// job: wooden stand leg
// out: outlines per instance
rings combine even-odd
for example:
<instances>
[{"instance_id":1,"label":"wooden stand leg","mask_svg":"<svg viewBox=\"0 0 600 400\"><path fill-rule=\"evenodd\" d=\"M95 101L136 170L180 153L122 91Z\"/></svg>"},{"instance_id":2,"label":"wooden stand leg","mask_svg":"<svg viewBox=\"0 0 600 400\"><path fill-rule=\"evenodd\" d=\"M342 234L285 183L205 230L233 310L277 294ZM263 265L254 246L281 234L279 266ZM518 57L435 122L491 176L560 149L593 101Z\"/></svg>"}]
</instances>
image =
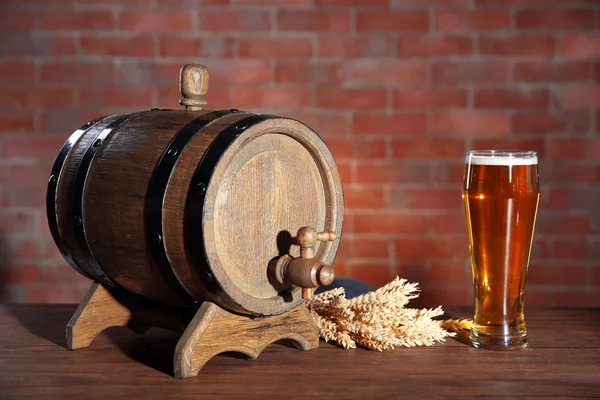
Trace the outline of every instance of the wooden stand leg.
<instances>
[{"instance_id":1,"label":"wooden stand leg","mask_svg":"<svg viewBox=\"0 0 600 400\"><path fill-rule=\"evenodd\" d=\"M103 286L95 281L92 285L67 325L66 330L67 347L72 350L87 347L100 332L109 327L116 326L127 326L130 322L132 318L132 312L131 308L121 303ZM143 330L141 326L130 326L138 331Z\"/></svg>"},{"instance_id":2,"label":"wooden stand leg","mask_svg":"<svg viewBox=\"0 0 600 400\"><path fill-rule=\"evenodd\" d=\"M319 347L319 331L305 306L301 305L281 315L258 318L252 318L231 313L210 302L204 302L185 330L176 347L174 358L174 373L177 378L184 378L196 376L200 370L209 359L220 353L231 351L241 352L254 360L270 344L282 339L290 339L296 342L302 350L309 350Z\"/></svg>"},{"instance_id":3,"label":"wooden stand leg","mask_svg":"<svg viewBox=\"0 0 600 400\"><path fill-rule=\"evenodd\" d=\"M123 294L116 295L97 282L93 284L66 327L67 347L73 350L89 346L95 337L106 328L114 326L126 326L141 334L151 326L157 326L183 333L176 347L174 357L174 373L177 378L195 377L208 360L217 354L230 351L240 352L254 359L270 344L282 339L292 339L303 351L319 347L319 331L308 310L302 305L280 315L258 318L233 314L210 302L204 302L198 310L167 307L136 296Z\"/></svg>"}]
</instances>

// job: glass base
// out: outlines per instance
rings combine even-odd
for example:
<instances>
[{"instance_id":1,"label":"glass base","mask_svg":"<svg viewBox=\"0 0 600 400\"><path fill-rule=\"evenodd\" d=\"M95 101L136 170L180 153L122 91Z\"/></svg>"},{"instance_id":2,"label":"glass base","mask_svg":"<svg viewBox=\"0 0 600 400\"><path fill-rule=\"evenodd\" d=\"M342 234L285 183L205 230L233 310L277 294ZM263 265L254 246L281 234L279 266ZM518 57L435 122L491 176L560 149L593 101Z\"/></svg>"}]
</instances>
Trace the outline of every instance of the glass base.
<instances>
[{"instance_id":1,"label":"glass base","mask_svg":"<svg viewBox=\"0 0 600 400\"><path fill-rule=\"evenodd\" d=\"M504 351L518 350L526 348L528 345L527 331L524 331L518 334L508 335L491 335L473 330L472 330L469 338L471 343L474 347L491 350Z\"/></svg>"}]
</instances>

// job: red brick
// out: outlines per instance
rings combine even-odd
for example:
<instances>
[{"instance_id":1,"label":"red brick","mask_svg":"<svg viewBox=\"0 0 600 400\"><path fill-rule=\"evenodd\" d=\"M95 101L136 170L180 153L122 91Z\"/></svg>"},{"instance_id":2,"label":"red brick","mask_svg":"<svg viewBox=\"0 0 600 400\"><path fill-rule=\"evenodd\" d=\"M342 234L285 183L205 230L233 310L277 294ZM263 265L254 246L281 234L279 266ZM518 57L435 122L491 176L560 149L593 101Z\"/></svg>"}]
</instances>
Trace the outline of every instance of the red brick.
<instances>
[{"instance_id":1,"label":"red brick","mask_svg":"<svg viewBox=\"0 0 600 400\"><path fill-rule=\"evenodd\" d=\"M452 112L437 112L432 114L430 128L430 132L434 134L447 134L470 135L470 134L491 136L496 135L505 135L508 131L508 115L505 113L486 113L471 111L454 111Z\"/></svg>"},{"instance_id":2,"label":"red brick","mask_svg":"<svg viewBox=\"0 0 600 400\"><path fill-rule=\"evenodd\" d=\"M474 105L477 108L544 108L548 106L550 96L548 89L536 89L525 88L521 89L479 89L475 90Z\"/></svg>"},{"instance_id":3,"label":"red brick","mask_svg":"<svg viewBox=\"0 0 600 400\"><path fill-rule=\"evenodd\" d=\"M432 79L435 84L479 83L490 82L506 82L509 78L509 64L505 62L436 62L432 64Z\"/></svg>"},{"instance_id":4,"label":"red brick","mask_svg":"<svg viewBox=\"0 0 600 400\"><path fill-rule=\"evenodd\" d=\"M54 159L64 144L66 139L65 135L54 136L44 135L6 135L0 138L1 148L1 153L4 158L50 158Z\"/></svg>"},{"instance_id":5,"label":"red brick","mask_svg":"<svg viewBox=\"0 0 600 400\"><path fill-rule=\"evenodd\" d=\"M330 84L343 81L343 76L341 68L338 63L329 63L327 64L308 62L293 61L295 62L278 62L275 67L275 80L279 83L304 83L309 82L317 84L324 83Z\"/></svg>"},{"instance_id":6,"label":"red brick","mask_svg":"<svg viewBox=\"0 0 600 400\"><path fill-rule=\"evenodd\" d=\"M585 285L587 278L587 272L585 267L577 266L553 266L545 265L537 268L530 268L527 275L527 284L556 285Z\"/></svg>"},{"instance_id":7,"label":"red brick","mask_svg":"<svg viewBox=\"0 0 600 400\"><path fill-rule=\"evenodd\" d=\"M379 61L375 59L363 60L349 61L344 63L342 67L344 82L374 85L378 84L387 85L420 86L426 82L427 78L427 64L421 61L400 61L396 60L386 61Z\"/></svg>"},{"instance_id":8,"label":"red brick","mask_svg":"<svg viewBox=\"0 0 600 400\"><path fill-rule=\"evenodd\" d=\"M20 186L14 185L10 188L10 192L7 197L7 205L14 207L36 207L41 208L45 207L46 201L46 193L47 189L45 185L36 187L26 186ZM42 226L46 227L46 221L43 221ZM46 183L47 176L42 182ZM58 155L58 148L57 150L56 149Z\"/></svg>"},{"instance_id":9,"label":"red brick","mask_svg":"<svg viewBox=\"0 0 600 400\"><path fill-rule=\"evenodd\" d=\"M141 6L142 5L149 5L151 2L151 0L76 0L76 3L100 5L123 5L128 6L137 5ZM169 0L164 0L160 3L169 3Z\"/></svg>"},{"instance_id":10,"label":"red brick","mask_svg":"<svg viewBox=\"0 0 600 400\"><path fill-rule=\"evenodd\" d=\"M108 11L67 11L63 10L59 12L53 11L46 11L40 14L41 20L41 27L46 30L112 30L114 26L112 12Z\"/></svg>"},{"instance_id":11,"label":"red brick","mask_svg":"<svg viewBox=\"0 0 600 400\"><path fill-rule=\"evenodd\" d=\"M359 238L361 239L352 239L345 237L344 240L340 241L340 247L338 251L338 256L352 258L388 258L390 244L390 240Z\"/></svg>"},{"instance_id":12,"label":"red brick","mask_svg":"<svg viewBox=\"0 0 600 400\"><path fill-rule=\"evenodd\" d=\"M511 122L513 133L521 134L538 133L536 134L557 133L586 133L589 129L589 115L584 115L588 112L576 111L563 111L550 113L546 112L526 113L513 115Z\"/></svg>"},{"instance_id":13,"label":"red brick","mask_svg":"<svg viewBox=\"0 0 600 400\"><path fill-rule=\"evenodd\" d=\"M554 55L555 41L554 37L550 36L542 36L521 35L517 36L499 37L484 36L479 38L479 52L484 55L503 56L515 56L538 57L550 57Z\"/></svg>"},{"instance_id":14,"label":"red brick","mask_svg":"<svg viewBox=\"0 0 600 400\"><path fill-rule=\"evenodd\" d=\"M466 235L454 235L448 236L438 237L434 239L422 238L410 238L400 239L396 241L396 254L400 259L417 261L420 260L428 260L441 259L448 260L464 258L468 256L468 240Z\"/></svg>"},{"instance_id":15,"label":"red brick","mask_svg":"<svg viewBox=\"0 0 600 400\"><path fill-rule=\"evenodd\" d=\"M244 87L239 87L235 89L235 104L237 107L252 108L268 107L279 108L286 108L307 106L310 102L310 90L305 88L298 88L278 87L274 88Z\"/></svg>"},{"instance_id":16,"label":"red brick","mask_svg":"<svg viewBox=\"0 0 600 400\"><path fill-rule=\"evenodd\" d=\"M24 164L23 163L13 164L5 163L0 170L0 182L12 184L20 184L22 185L26 183L31 187L35 183L40 183L45 184L48 177L48 171L44 170L38 163L30 163Z\"/></svg>"},{"instance_id":17,"label":"red brick","mask_svg":"<svg viewBox=\"0 0 600 400\"><path fill-rule=\"evenodd\" d=\"M462 140L436 139L413 139L409 140L396 140L392 141L392 150L394 158L403 159L429 159L433 160L444 159L453 159L461 157L464 159L465 151L465 142Z\"/></svg>"},{"instance_id":18,"label":"red brick","mask_svg":"<svg viewBox=\"0 0 600 400\"><path fill-rule=\"evenodd\" d=\"M36 282L40 282L40 269L36 263L30 262L13 262L10 268L6 272L6 279L12 284Z\"/></svg>"},{"instance_id":19,"label":"red brick","mask_svg":"<svg viewBox=\"0 0 600 400\"><path fill-rule=\"evenodd\" d=\"M473 43L471 37L463 36L448 36L440 37L418 36L408 36L399 38L397 55L400 56L416 56L420 57L439 56L453 56L470 55L473 51Z\"/></svg>"},{"instance_id":20,"label":"red brick","mask_svg":"<svg viewBox=\"0 0 600 400\"><path fill-rule=\"evenodd\" d=\"M427 129L427 114L392 114L374 113L362 114L355 114L353 119L354 133L359 134L382 134L389 135L412 134L425 134Z\"/></svg>"},{"instance_id":21,"label":"red brick","mask_svg":"<svg viewBox=\"0 0 600 400\"><path fill-rule=\"evenodd\" d=\"M152 88L122 87L114 87L112 88L85 88L81 90L80 95L81 104L86 107L97 109L104 108L119 108L123 109L136 108L149 108L152 104Z\"/></svg>"},{"instance_id":22,"label":"red brick","mask_svg":"<svg viewBox=\"0 0 600 400\"><path fill-rule=\"evenodd\" d=\"M35 27L36 17L36 13L28 11L12 10L7 8L3 8L0 14L0 31L28 30L33 30Z\"/></svg>"},{"instance_id":23,"label":"red brick","mask_svg":"<svg viewBox=\"0 0 600 400\"><path fill-rule=\"evenodd\" d=\"M64 109L62 110L43 110L38 121L38 132L46 134L53 133L67 135L73 132L88 121L94 119L99 116L79 109Z\"/></svg>"},{"instance_id":24,"label":"red brick","mask_svg":"<svg viewBox=\"0 0 600 400\"><path fill-rule=\"evenodd\" d=\"M585 240L577 239L556 239L554 243L553 255L556 260L582 260L587 258L589 251L589 247Z\"/></svg>"},{"instance_id":25,"label":"red brick","mask_svg":"<svg viewBox=\"0 0 600 400\"><path fill-rule=\"evenodd\" d=\"M426 8L434 6L447 7L452 8L469 7L471 2L470 0L391 0L390 6L395 7L405 7L409 6L414 7L419 7Z\"/></svg>"},{"instance_id":26,"label":"red brick","mask_svg":"<svg viewBox=\"0 0 600 400\"><path fill-rule=\"evenodd\" d=\"M104 37L92 36L83 36L80 40L82 54L89 55L101 55L127 57L150 57L154 56L154 38L143 36L141 37L116 37L108 36Z\"/></svg>"},{"instance_id":27,"label":"red brick","mask_svg":"<svg viewBox=\"0 0 600 400\"><path fill-rule=\"evenodd\" d=\"M542 179L545 184L556 183L591 183L600 181L600 169L598 166L594 165L561 162L560 164L552 163L540 167L543 174Z\"/></svg>"},{"instance_id":28,"label":"red brick","mask_svg":"<svg viewBox=\"0 0 600 400\"><path fill-rule=\"evenodd\" d=\"M395 276L390 270L389 264L385 263L375 264L371 262L369 263L356 263L351 264L350 269L351 276L368 284L375 288L381 287L393 280Z\"/></svg>"},{"instance_id":29,"label":"red brick","mask_svg":"<svg viewBox=\"0 0 600 400\"><path fill-rule=\"evenodd\" d=\"M468 268L466 263L462 261L452 261L448 262L442 261L435 261L430 265L427 283L429 284L452 285L460 285L462 284L467 285L472 283L471 273Z\"/></svg>"},{"instance_id":30,"label":"red brick","mask_svg":"<svg viewBox=\"0 0 600 400\"><path fill-rule=\"evenodd\" d=\"M35 63L31 62L19 61L0 61L0 82L7 83L29 82L33 82L35 79L35 70L36 68Z\"/></svg>"},{"instance_id":31,"label":"red brick","mask_svg":"<svg viewBox=\"0 0 600 400\"><path fill-rule=\"evenodd\" d=\"M141 60L126 60L116 64L114 75L114 83L118 86L163 86L175 89L181 67L181 64L176 62L169 63Z\"/></svg>"},{"instance_id":32,"label":"red brick","mask_svg":"<svg viewBox=\"0 0 600 400\"><path fill-rule=\"evenodd\" d=\"M358 11L356 17L356 31L420 31L424 32L429 30L429 23L427 11Z\"/></svg>"},{"instance_id":33,"label":"red brick","mask_svg":"<svg viewBox=\"0 0 600 400\"><path fill-rule=\"evenodd\" d=\"M559 47L559 52L563 57L570 58L591 58L600 56L600 34L582 34L578 35L567 35L560 38Z\"/></svg>"},{"instance_id":34,"label":"red brick","mask_svg":"<svg viewBox=\"0 0 600 400\"><path fill-rule=\"evenodd\" d=\"M382 189L368 188L359 188L346 186L344 189L344 206L350 209L370 209L383 208L385 205L384 193Z\"/></svg>"},{"instance_id":35,"label":"red brick","mask_svg":"<svg viewBox=\"0 0 600 400\"><path fill-rule=\"evenodd\" d=\"M428 109L433 108L456 107L467 107L468 93L466 89L434 89L412 90L407 90L399 89L394 92L394 107L399 108L421 108Z\"/></svg>"},{"instance_id":36,"label":"red brick","mask_svg":"<svg viewBox=\"0 0 600 400\"><path fill-rule=\"evenodd\" d=\"M428 218L429 228L434 235L462 234L466 235L467 233L465 215L463 211L458 212L455 211L432 215ZM462 200L460 202L462 205Z\"/></svg>"},{"instance_id":37,"label":"red brick","mask_svg":"<svg viewBox=\"0 0 600 400\"><path fill-rule=\"evenodd\" d=\"M462 184L465 170L465 163L458 164L452 163L438 163L434 166L433 173L433 182L436 183L454 183L454 184L458 183ZM454 161L464 161L464 153L462 157L456 157Z\"/></svg>"},{"instance_id":38,"label":"red brick","mask_svg":"<svg viewBox=\"0 0 600 400\"><path fill-rule=\"evenodd\" d=\"M536 29L553 30L576 29L592 29L594 26L594 9L526 9L516 13L515 19L517 29Z\"/></svg>"},{"instance_id":39,"label":"red brick","mask_svg":"<svg viewBox=\"0 0 600 400\"><path fill-rule=\"evenodd\" d=\"M522 139L505 138L501 139L477 139L473 141L472 148L477 150L488 150L492 149L497 150L511 150L532 151L536 151L541 159L545 154L545 143L543 139Z\"/></svg>"},{"instance_id":40,"label":"red brick","mask_svg":"<svg viewBox=\"0 0 600 400\"><path fill-rule=\"evenodd\" d=\"M168 33L176 31L188 31L192 30L192 16L190 12L168 11L123 11L120 15L120 28L124 30L151 32L164 32Z\"/></svg>"},{"instance_id":41,"label":"red brick","mask_svg":"<svg viewBox=\"0 0 600 400\"><path fill-rule=\"evenodd\" d=\"M393 38L386 36L369 36L365 37L318 37L318 57L337 57L350 58L373 57L390 57L395 55L395 47Z\"/></svg>"},{"instance_id":42,"label":"red brick","mask_svg":"<svg viewBox=\"0 0 600 400\"><path fill-rule=\"evenodd\" d=\"M235 42L232 38L224 37L199 38L181 37L164 37L160 39L160 55L170 57L212 57L217 58L233 56Z\"/></svg>"},{"instance_id":43,"label":"red brick","mask_svg":"<svg viewBox=\"0 0 600 400\"><path fill-rule=\"evenodd\" d=\"M434 14L435 29L439 31L460 31L467 32L475 30L506 30L510 28L510 19L508 11L502 10L475 10L471 11L463 10L439 10Z\"/></svg>"},{"instance_id":44,"label":"red brick","mask_svg":"<svg viewBox=\"0 0 600 400\"><path fill-rule=\"evenodd\" d=\"M351 165L345 164L337 163L337 169L340 175L341 180L343 184L351 183L352 182L351 175Z\"/></svg>"},{"instance_id":45,"label":"red brick","mask_svg":"<svg viewBox=\"0 0 600 400\"><path fill-rule=\"evenodd\" d=\"M231 61L221 63L206 63L211 73L211 82L215 84L233 84L252 83L256 84L261 83L267 83L271 81L271 67L268 61L249 60Z\"/></svg>"},{"instance_id":46,"label":"red brick","mask_svg":"<svg viewBox=\"0 0 600 400\"><path fill-rule=\"evenodd\" d=\"M263 58L274 58L278 59L285 58L298 58L311 57L313 52L312 49L312 40L304 38L249 38L248 37L238 39L238 53L240 57Z\"/></svg>"},{"instance_id":47,"label":"red brick","mask_svg":"<svg viewBox=\"0 0 600 400\"><path fill-rule=\"evenodd\" d=\"M285 115L301 121L317 132L321 136L327 138L333 136L344 136L349 133L350 119L345 112L339 113L334 113L326 111L300 111L294 110L289 115Z\"/></svg>"},{"instance_id":48,"label":"red brick","mask_svg":"<svg viewBox=\"0 0 600 400\"><path fill-rule=\"evenodd\" d=\"M28 303L62 303L66 304L79 303L89 288L89 281L78 274L73 274L73 279L77 279L77 282L81 282L80 284L51 282L45 283L32 283L24 284L23 287L25 291L25 298Z\"/></svg>"},{"instance_id":49,"label":"red brick","mask_svg":"<svg viewBox=\"0 0 600 400\"><path fill-rule=\"evenodd\" d=\"M350 30L350 13L347 11L329 11L313 10L309 11L301 10L287 10L283 11L279 11L277 15L277 20L279 31L328 31L345 32Z\"/></svg>"},{"instance_id":50,"label":"red brick","mask_svg":"<svg viewBox=\"0 0 600 400\"><path fill-rule=\"evenodd\" d=\"M475 0L475 5L480 6L478 5L489 6L523 5L530 6L537 5L546 6L549 4L548 0ZM550 2L559 5L561 4L570 5L576 3L582 3L595 4L595 0L553 0Z\"/></svg>"},{"instance_id":51,"label":"red brick","mask_svg":"<svg viewBox=\"0 0 600 400\"><path fill-rule=\"evenodd\" d=\"M413 234L424 233L426 228L426 222L424 217L413 213L411 214L360 214L354 215L354 231L357 233L380 234Z\"/></svg>"},{"instance_id":52,"label":"red brick","mask_svg":"<svg viewBox=\"0 0 600 400\"><path fill-rule=\"evenodd\" d=\"M455 209L462 205L461 192L459 187L450 189L438 188L421 188L415 189L399 188L395 187L390 190L390 202L389 207L399 209L422 210L430 210Z\"/></svg>"},{"instance_id":53,"label":"red brick","mask_svg":"<svg viewBox=\"0 0 600 400\"><path fill-rule=\"evenodd\" d=\"M41 65L41 80L45 82L75 82L83 84L104 84L112 82L113 68L113 63L97 62L86 63L78 62L49 62Z\"/></svg>"},{"instance_id":54,"label":"red brick","mask_svg":"<svg viewBox=\"0 0 600 400\"><path fill-rule=\"evenodd\" d=\"M515 64L514 76L517 81L536 81L558 82L581 81L588 81L591 75L591 63L587 62L570 62L560 63L538 62L519 62Z\"/></svg>"},{"instance_id":55,"label":"red brick","mask_svg":"<svg viewBox=\"0 0 600 400\"><path fill-rule=\"evenodd\" d=\"M591 284L595 286L600 286L600 268L595 268L591 270Z\"/></svg>"},{"instance_id":56,"label":"red brick","mask_svg":"<svg viewBox=\"0 0 600 400\"><path fill-rule=\"evenodd\" d=\"M590 220L588 215L583 213L562 212L560 213L550 213L540 210L536 222L536 234L558 234L581 235L590 233Z\"/></svg>"},{"instance_id":57,"label":"red brick","mask_svg":"<svg viewBox=\"0 0 600 400\"><path fill-rule=\"evenodd\" d=\"M320 107L329 108L351 109L360 108L364 109L385 108L387 101L386 91L382 89L354 89L332 88L317 88L316 97L316 105Z\"/></svg>"},{"instance_id":58,"label":"red brick","mask_svg":"<svg viewBox=\"0 0 600 400\"><path fill-rule=\"evenodd\" d=\"M430 177L431 169L429 165L423 164L399 164L395 163L375 164L370 164L362 162L357 165L356 180L359 183L390 183L394 184L401 183L425 183L430 181Z\"/></svg>"},{"instance_id":59,"label":"red brick","mask_svg":"<svg viewBox=\"0 0 600 400\"><path fill-rule=\"evenodd\" d=\"M357 139L350 140L330 139L325 142L335 158L346 159L352 158L359 159L371 159L384 158L386 155L386 147L385 142L380 140L374 141L361 140Z\"/></svg>"},{"instance_id":60,"label":"red brick","mask_svg":"<svg viewBox=\"0 0 600 400\"><path fill-rule=\"evenodd\" d=\"M352 7L356 6L375 7L388 6L388 0L315 0L315 6L329 6Z\"/></svg>"},{"instance_id":61,"label":"red brick","mask_svg":"<svg viewBox=\"0 0 600 400\"><path fill-rule=\"evenodd\" d=\"M573 209L573 190L566 188L561 188L551 187L544 191L543 186L540 197L540 206L542 209L546 208L550 210L562 210Z\"/></svg>"},{"instance_id":62,"label":"red brick","mask_svg":"<svg viewBox=\"0 0 600 400\"><path fill-rule=\"evenodd\" d=\"M74 104L74 93L73 88L61 87L49 87L35 86L37 87L7 88L3 88L2 91L3 96L0 99L0 106L5 107L17 107L37 109L44 108L57 108L72 107Z\"/></svg>"},{"instance_id":63,"label":"red brick","mask_svg":"<svg viewBox=\"0 0 600 400\"><path fill-rule=\"evenodd\" d=\"M594 292L585 292L583 287L576 291L569 291L553 293L554 299L554 305L557 307L580 307L584 306L589 307L600 307L600 291Z\"/></svg>"},{"instance_id":64,"label":"red brick","mask_svg":"<svg viewBox=\"0 0 600 400\"><path fill-rule=\"evenodd\" d=\"M4 56L33 56L37 57L42 56L60 56L73 55L75 52L75 42L73 36L51 36L33 35L28 32L24 33L20 32L5 32L0 43L0 53Z\"/></svg>"},{"instance_id":65,"label":"red brick","mask_svg":"<svg viewBox=\"0 0 600 400\"><path fill-rule=\"evenodd\" d=\"M233 0L235 5L263 6L267 5L270 6L301 7L305 7L307 8L312 7L312 0ZM205 1L218 3L222 5L229 5L230 0L202 0Z\"/></svg>"},{"instance_id":66,"label":"red brick","mask_svg":"<svg viewBox=\"0 0 600 400\"><path fill-rule=\"evenodd\" d=\"M0 232L5 238L9 232L11 240L16 240L20 237L30 237L35 230L36 219L34 213L30 211L4 209L0 211Z\"/></svg>"},{"instance_id":67,"label":"red brick","mask_svg":"<svg viewBox=\"0 0 600 400\"><path fill-rule=\"evenodd\" d=\"M596 160L600 158L600 139L596 138L570 138L566 139L558 138L553 138L550 142L550 154L552 158L559 159L566 159L570 158L577 159L592 159Z\"/></svg>"},{"instance_id":68,"label":"red brick","mask_svg":"<svg viewBox=\"0 0 600 400\"><path fill-rule=\"evenodd\" d=\"M201 31L220 32L243 31L270 31L271 25L268 12L260 11L252 11L210 10L201 10L199 14L199 28Z\"/></svg>"},{"instance_id":69,"label":"red brick","mask_svg":"<svg viewBox=\"0 0 600 400\"><path fill-rule=\"evenodd\" d=\"M5 133L32 132L34 128L33 125L34 125L33 114L32 112L24 112L4 111L0 113L0 133Z\"/></svg>"},{"instance_id":70,"label":"red brick","mask_svg":"<svg viewBox=\"0 0 600 400\"><path fill-rule=\"evenodd\" d=\"M567 109L590 108L600 108L600 85L593 86L591 85L583 85L579 86L574 86L564 87L562 94L562 106Z\"/></svg>"}]
</instances>

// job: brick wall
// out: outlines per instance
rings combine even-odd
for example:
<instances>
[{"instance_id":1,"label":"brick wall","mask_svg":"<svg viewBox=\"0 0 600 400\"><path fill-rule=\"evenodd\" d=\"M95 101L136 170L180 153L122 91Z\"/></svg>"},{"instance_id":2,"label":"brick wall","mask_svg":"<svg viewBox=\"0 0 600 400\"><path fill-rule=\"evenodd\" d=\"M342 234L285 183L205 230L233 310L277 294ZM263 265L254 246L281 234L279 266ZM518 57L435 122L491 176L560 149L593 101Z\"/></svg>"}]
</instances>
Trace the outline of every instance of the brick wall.
<instances>
[{"instance_id":1,"label":"brick wall","mask_svg":"<svg viewBox=\"0 0 600 400\"><path fill-rule=\"evenodd\" d=\"M528 305L600 306L600 61L600 2L593 0L209 0L27 0L3 2L0 11L0 195L1 259L0 280L4 298L14 301L78 301L89 283L65 265L50 238L43 209L46 179L57 150L72 131L93 116L152 107L178 108L177 74L182 62L206 63L213 73L208 98L213 108L234 107L296 117L311 125L329 143L344 180L347 209L344 237L336 264L337 270L379 286L397 275L421 282L424 303L472 304L466 233L460 197L463 152L472 148L534 149L541 155L542 197L527 290Z\"/></svg>"}]
</instances>

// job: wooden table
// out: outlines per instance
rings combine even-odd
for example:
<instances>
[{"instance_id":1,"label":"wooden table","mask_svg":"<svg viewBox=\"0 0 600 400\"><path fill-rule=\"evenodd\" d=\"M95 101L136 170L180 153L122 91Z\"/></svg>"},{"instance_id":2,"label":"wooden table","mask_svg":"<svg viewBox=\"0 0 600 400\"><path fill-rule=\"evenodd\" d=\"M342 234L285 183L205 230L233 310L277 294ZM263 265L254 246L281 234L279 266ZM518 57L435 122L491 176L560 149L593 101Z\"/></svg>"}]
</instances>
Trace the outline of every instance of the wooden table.
<instances>
[{"instance_id":1,"label":"wooden table","mask_svg":"<svg viewBox=\"0 0 600 400\"><path fill-rule=\"evenodd\" d=\"M498 398L537 397L551 398L577 397L600 398L600 309L546 310L527 309L526 315L530 336L530 349L513 352L495 352L476 349L453 339L444 344L428 348L412 348L380 353L361 349L346 350L324 343L316 350L305 352L277 344L264 351L257 360L249 360L233 355L223 355L213 358L195 379L179 380L172 377L172 355L177 338L175 334L158 329L152 329L144 335L137 335L125 328L112 328L103 333L86 349L70 351L65 348L64 327L76 307L67 305L0 306L0 399L12 399L25 397L42 398L161 399L166 398L189 399L233 397L244 398L287 398L319 396L323 399L352 398L463 398L481 396ZM454 316L468 316L469 310L455 310Z\"/></svg>"}]
</instances>

